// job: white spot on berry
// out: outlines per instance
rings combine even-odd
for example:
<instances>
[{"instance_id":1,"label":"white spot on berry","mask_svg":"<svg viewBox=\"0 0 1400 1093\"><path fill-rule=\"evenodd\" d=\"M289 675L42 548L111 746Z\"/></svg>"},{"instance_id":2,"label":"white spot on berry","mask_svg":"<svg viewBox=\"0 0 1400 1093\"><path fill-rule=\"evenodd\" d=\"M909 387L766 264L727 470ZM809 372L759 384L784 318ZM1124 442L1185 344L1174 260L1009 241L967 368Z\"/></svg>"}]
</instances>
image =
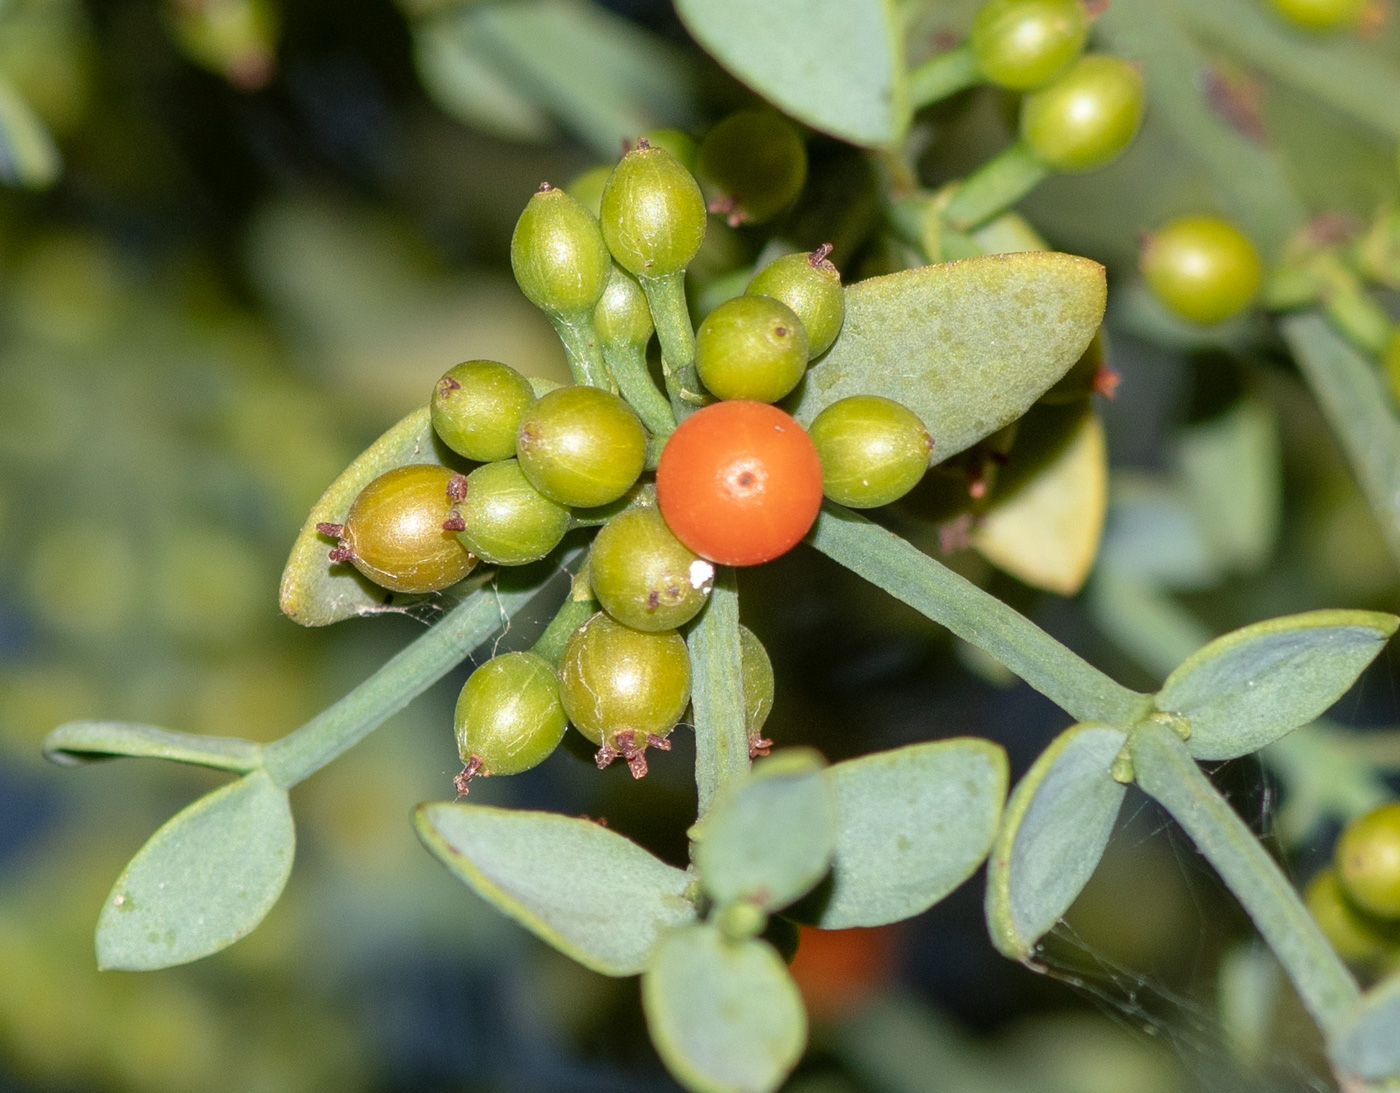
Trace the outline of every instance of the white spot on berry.
<instances>
[{"instance_id":1,"label":"white spot on berry","mask_svg":"<svg viewBox=\"0 0 1400 1093\"><path fill-rule=\"evenodd\" d=\"M715 575L715 567L710 563L701 559L697 559L689 566L689 578L692 588L699 590L712 583Z\"/></svg>"}]
</instances>

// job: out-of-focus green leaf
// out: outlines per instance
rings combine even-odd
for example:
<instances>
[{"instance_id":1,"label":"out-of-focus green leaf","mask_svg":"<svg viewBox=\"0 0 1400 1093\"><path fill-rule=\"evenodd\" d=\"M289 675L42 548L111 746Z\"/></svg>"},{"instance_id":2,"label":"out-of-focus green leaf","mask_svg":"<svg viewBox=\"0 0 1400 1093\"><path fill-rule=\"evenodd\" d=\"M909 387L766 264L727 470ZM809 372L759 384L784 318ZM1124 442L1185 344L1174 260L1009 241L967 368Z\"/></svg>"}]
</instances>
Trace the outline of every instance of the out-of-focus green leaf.
<instances>
[{"instance_id":1,"label":"out-of-focus green leaf","mask_svg":"<svg viewBox=\"0 0 1400 1093\"><path fill-rule=\"evenodd\" d=\"M934 460L946 459L1021 416L1084 353L1102 318L1106 295L1103 266L1089 260L1055 252L1031 252L972 258L869 279L847 287L845 324L833 347L806 375L791 410L806 425L828 404L855 394L878 394L906 405L923 420L935 441Z\"/></svg>"},{"instance_id":2,"label":"out-of-focus green leaf","mask_svg":"<svg viewBox=\"0 0 1400 1093\"><path fill-rule=\"evenodd\" d=\"M1193 589L1214 585L1223 574L1197 521L1183 486L1127 472L1114 473L1105 533L1099 555L1099 571L1177 589Z\"/></svg>"},{"instance_id":3,"label":"out-of-focus green leaf","mask_svg":"<svg viewBox=\"0 0 1400 1093\"><path fill-rule=\"evenodd\" d=\"M39 189L45 188L57 180L61 169L61 157L43 123L9 80L0 75L0 181L8 185Z\"/></svg>"},{"instance_id":4,"label":"out-of-focus green leaf","mask_svg":"<svg viewBox=\"0 0 1400 1093\"><path fill-rule=\"evenodd\" d=\"M665 931L693 922L696 908L683 895L691 879L627 839L591 821L557 814L442 802L419 805L414 822L424 844L449 870L488 902L579 963L604 975L625 976L640 973Z\"/></svg>"},{"instance_id":5,"label":"out-of-focus green leaf","mask_svg":"<svg viewBox=\"0 0 1400 1093\"><path fill-rule=\"evenodd\" d=\"M244 739L202 736L173 732L148 725L111 721L79 721L67 723L53 730L44 741L44 755L52 761L64 765L74 765L121 756L158 758L243 773L257 769L261 765L262 745Z\"/></svg>"},{"instance_id":6,"label":"out-of-focus green leaf","mask_svg":"<svg viewBox=\"0 0 1400 1093\"><path fill-rule=\"evenodd\" d=\"M1159 678L1164 678L1187 657L1211 639L1210 629L1149 579L1101 567L1090 586L1090 608L1096 624L1122 650Z\"/></svg>"},{"instance_id":7,"label":"out-of-focus green leaf","mask_svg":"<svg viewBox=\"0 0 1400 1093\"><path fill-rule=\"evenodd\" d=\"M1201 760L1229 759L1255 751L1318 717L1349 689L1364 668L1377 656L1400 622L1394 615L1365 611L1323 610L1269 620L1231 632L1205 645L1170 674L1154 701L1159 710L1186 718L1191 723L1186 745L1192 756Z\"/></svg>"},{"instance_id":8,"label":"out-of-focus green leaf","mask_svg":"<svg viewBox=\"0 0 1400 1093\"><path fill-rule=\"evenodd\" d=\"M699 924L668 934L653 954L642 979L642 997L651 1037L668 1069L686 1088L697 1093L767 1093L778 1088L802 1054L807 1036L806 1016L797 987L774 948L759 939L729 940L713 925Z\"/></svg>"},{"instance_id":9,"label":"out-of-focus green leaf","mask_svg":"<svg viewBox=\"0 0 1400 1093\"><path fill-rule=\"evenodd\" d=\"M1002 747L979 738L958 738L908 746L835 764L824 775L836 794L838 826L830 892L819 887L810 919L828 930L882 925L920 914L965 881L984 860L995 836L1007 785L1007 763Z\"/></svg>"},{"instance_id":10,"label":"out-of-focus green leaf","mask_svg":"<svg viewBox=\"0 0 1400 1093\"><path fill-rule=\"evenodd\" d=\"M1201 534L1221 567L1252 572L1266 561L1276 537L1280 515L1282 492L1277 424L1269 407L1259 399L1247 399L1220 417L1183 431L1177 455L1187 496Z\"/></svg>"},{"instance_id":11,"label":"out-of-focus green leaf","mask_svg":"<svg viewBox=\"0 0 1400 1093\"><path fill-rule=\"evenodd\" d=\"M161 827L135 856L117 880L100 913L96 936L97 962L103 969L154 970L190 962L221 950L251 932L278 900L291 869L296 835L286 792L276 787L264 772L255 771L193 803Z\"/></svg>"},{"instance_id":12,"label":"out-of-focus green leaf","mask_svg":"<svg viewBox=\"0 0 1400 1093\"><path fill-rule=\"evenodd\" d=\"M985 908L990 936L999 951L1016 960L1027 960L1040 939L1069 908L1095 870L1107 844L1126 789L1109 771L1128 737L1122 729L1087 722L1067 729L1044 751L1011 793L989 861Z\"/></svg>"},{"instance_id":13,"label":"out-of-focus green leaf","mask_svg":"<svg viewBox=\"0 0 1400 1093\"><path fill-rule=\"evenodd\" d=\"M675 7L692 36L731 73L788 114L818 130L861 146L889 146L901 139L909 121L899 17L889 0L677 0Z\"/></svg>"},{"instance_id":14,"label":"out-of-focus green leaf","mask_svg":"<svg viewBox=\"0 0 1400 1093\"><path fill-rule=\"evenodd\" d=\"M1347 1026L1328 1046L1330 1056L1340 1073L1371 1082L1393 1081L1400 1072L1400 988L1400 973L1393 973L1363 996Z\"/></svg>"},{"instance_id":15,"label":"out-of-focus green leaf","mask_svg":"<svg viewBox=\"0 0 1400 1093\"><path fill-rule=\"evenodd\" d=\"M469 23L454 16L427 21L414 30L414 60L421 81L432 98L445 111L467 124L504 138L531 141L546 141L555 131L548 114L490 59L485 56L470 32Z\"/></svg>"},{"instance_id":16,"label":"out-of-focus green leaf","mask_svg":"<svg viewBox=\"0 0 1400 1093\"><path fill-rule=\"evenodd\" d=\"M837 815L832 788L824 777L821 756L804 748L782 751L757 765L750 776L721 792L701 828L694 861L705 889L719 905L745 900L769 912L782 908L810 890L826 873L836 841Z\"/></svg>"}]
</instances>

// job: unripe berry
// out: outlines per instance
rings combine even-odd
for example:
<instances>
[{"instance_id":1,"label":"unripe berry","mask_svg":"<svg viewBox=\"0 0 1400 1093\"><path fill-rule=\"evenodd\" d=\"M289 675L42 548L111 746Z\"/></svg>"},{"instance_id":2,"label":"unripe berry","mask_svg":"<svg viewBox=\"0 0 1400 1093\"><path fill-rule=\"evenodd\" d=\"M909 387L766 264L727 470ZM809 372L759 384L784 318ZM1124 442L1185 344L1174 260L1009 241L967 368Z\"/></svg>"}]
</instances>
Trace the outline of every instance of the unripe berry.
<instances>
[{"instance_id":1,"label":"unripe berry","mask_svg":"<svg viewBox=\"0 0 1400 1093\"><path fill-rule=\"evenodd\" d=\"M770 109L748 109L733 113L714 126L702 140L697 159L697 173L720 193L711 209L727 214L731 225L765 222L791 204L801 192L807 174L807 154L799 131L786 119Z\"/></svg>"},{"instance_id":2,"label":"unripe berry","mask_svg":"<svg viewBox=\"0 0 1400 1093\"><path fill-rule=\"evenodd\" d=\"M561 504L579 507L596 507L618 499L636 482L646 462L646 433L633 409L618 396L594 387L572 386L552 391L537 400L522 421L515 446L524 476L545 496Z\"/></svg>"},{"instance_id":3,"label":"unripe berry","mask_svg":"<svg viewBox=\"0 0 1400 1093\"><path fill-rule=\"evenodd\" d=\"M706 207L698 185L692 175L668 152L643 142L625 155L610 177L602 197L601 214L602 231L613 257L627 270L640 278L658 278L684 270L698 251L706 229Z\"/></svg>"},{"instance_id":4,"label":"unripe berry","mask_svg":"<svg viewBox=\"0 0 1400 1093\"><path fill-rule=\"evenodd\" d=\"M673 630L692 619L706 603L714 585L715 567L685 547L671 532L657 508L644 505L621 512L598 532L591 549L588 574L591 588L600 605L616 620L641 631Z\"/></svg>"},{"instance_id":5,"label":"unripe berry","mask_svg":"<svg viewBox=\"0 0 1400 1093\"><path fill-rule=\"evenodd\" d=\"M1348 824L1338 841L1335 852L1335 863L1344 891L1361 910L1385 919L1400 919L1400 801L1394 801L1380 807Z\"/></svg>"},{"instance_id":6,"label":"unripe berry","mask_svg":"<svg viewBox=\"0 0 1400 1093\"><path fill-rule=\"evenodd\" d=\"M1395 923L1377 919L1358 909L1346 895L1335 868L1328 867L1314 876L1305 889L1304 897L1307 908L1338 955L1350 964L1374 968L1394 961L1400 948L1400 930Z\"/></svg>"},{"instance_id":7,"label":"unripe berry","mask_svg":"<svg viewBox=\"0 0 1400 1093\"><path fill-rule=\"evenodd\" d=\"M749 399L772 404L792 391L804 375L809 358L807 334L799 317L786 304L767 295L744 295L723 302L708 315L696 332L695 365L703 384L719 399Z\"/></svg>"},{"instance_id":8,"label":"unripe berry","mask_svg":"<svg viewBox=\"0 0 1400 1093\"><path fill-rule=\"evenodd\" d=\"M1337 29L1354 25L1359 21L1366 6L1366 0L1270 0L1278 14L1298 25L1313 30Z\"/></svg>"},{"instance_id":9,"label":"unripe berry","mask_svg":"<svg viewBox=\"0 0 1400 1093\"><path fill-rule=\"evenodd\" d=\"M784 303L801 319L807 334L809 359L814 359L826 352L839 334L844 318L844 293L839 272L827 257L831 248L825 245L814 252L785 255L771 262L755 275L745 290L745 294L771 297Z\"/></svg>"},{"instance_id":10,"label":"unripe berry","mask_svg":"<svg viewBox=\"0 0 1400 1093\"><path fill-rule=\"evenodd\" d=\"M457 782L459 793L464 793L471 777L516 774L538 765L559 745L567 726L555 672L543 658L532 652L513 652L492 658L473 672L460 693L455 709L454 726L460 755L465 767Z\"/></svg>"},{"instance_id":11,"label":"unripe berry","mask_svg":"<svg viewBox=\"0 0 1400 1093\"><path fill-rule=\"evenodd\" d=\"M637 280L614 264L606 289L593 311L594 326L603 345L646 347L654 331L653 321L645 295Z\"/></svg>"},{"instance_id":12,"label":"unripe berry","mask_svg":"<svg viewBox=\"0 0 1400 1093\"><path fill-rule=\"evenodd\" d=\"M453 450L473 461L487 462L511 458L514 454L516 434L521 420L536 398L527 378L508 366L494 361L474 360L454 366L436 384L431 402L431 417L436 434Z\"/></svg>"},{"instance_id":13,"label":"unripe berry","mask_svg":"<svg viewBox=\"0 0 1400 1093\"><path fill-rule=\"evenodd\" d=\"M1220 219L1189 215L1171 221L1146 238L1140 257L1140 267L1155 296L1170 310L1189 321L1201 324L1216 324L1245 310L1256 296L1261 280L1261 262L1249 238L1232 225Z\"/></svg>"},{"instance_id":14,"label":"unripe berry","mask_svg":"<svg viewBox=\"0 0 1400 1093\"><path fill-rule=\"evenodd\" d=\"M476 469L466 478L465 494L445 525L456 530L463 545L485 561L501 565L523 565L543 558L558 545L569 527L570 514L568 508L542 495L523 474L517 461L512 459L487 464Z\"/></svg>"},{"instance_id":15,"label":"unripe berry","mask_svg":"<svg viewBox=\"0 0 1400 1093\"><path fill-rule=\"evenodd\" d=\"M573 316L590 311L604 291L612 262L597 221L586 208L562 190L546 187L532 196L518 220L511 241L511 265L520 288L531 302L551 316Z\"/></svg>"},{"instance_id":16,"label":"unripe berry","mask_svg":"<svg viewBox=\"0 0 1400 1093\"><path fill-rule=\"evenodd\" d=\"M911 411L893 400L871 395L858 395L839 400L823 409L811 423L810 434L823 464L823 493L836 502L855 508L869 508L888 504L907 493L923 478L934 443L922 421Z\"/></svg>"},{"instance_id":17,"label":"unripe berry","mask_svg":"<svg viewBox=\"0 0 1400 1093\"><path fill-rule=\"evenodd\" d=\"M602 193L612 170L611 165L603 164L584 171L569 182L564 188L568 195L576 200L596 218L600 214Z\"/></svg>"},{"instance_id":18,"label":"unripe berry","mask_svg":"<svg viewBox=\"0 0 1400 1093\"><path fill-rule=\"evenodd\" d=\"M982 74L991 82L1012 90L1027 90L1044 84L1062 73L1080 53L1088 33L1088 17L1081 0L990 0L977 12L969 39Z\"/></svg>"},{"instance_id":19,"label":"unripe berry","mask_svg":"<svg viewBox=\"0 0 1400 1093\"><path fill-rule=\"evenodd\" d=\"M1141 120L1144 107L1144 81L1137 68L1121 58L1099 54L1085 55L1063 75L1050 84L1028 95L1023 101L1020 116L1020 135L1047 166L1063 172L1089 171L1106 165L1118 156L1133 139Z\"/></svg>"}]
</instances>

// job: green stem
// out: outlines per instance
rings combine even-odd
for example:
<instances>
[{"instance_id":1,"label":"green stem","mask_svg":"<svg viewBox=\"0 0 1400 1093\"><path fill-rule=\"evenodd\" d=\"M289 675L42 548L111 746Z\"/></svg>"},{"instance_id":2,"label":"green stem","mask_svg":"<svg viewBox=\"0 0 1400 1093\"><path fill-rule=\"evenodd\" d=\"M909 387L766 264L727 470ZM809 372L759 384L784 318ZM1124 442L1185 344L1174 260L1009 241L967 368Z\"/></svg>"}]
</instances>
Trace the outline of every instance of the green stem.
<instances>
[{"instance_id":1,"label":"green stem","mask_svg":"<svg viewBox=\"0 0 1400 1093\"><path fill-rule=\"evenodd\" d=\"M295 731L263 748L264 766L274 784L289 789L342 754L453 669L523 606L553 583L558 574L526 584L515 571L511 591L490 585L472 594L357 687Z\"/></svg>"},{"instance_id":2,"label":"green stem","mask_svg":"<svg viewBox=\"0 0 1400 1093\"><path fill-rule=\"evenodd\" d=\"M1025 142L1020 139L983 164L958 186L945 210L947 223L958 229L970 229L1005 211L1023 198L1049 174L1049 169Z\"/></svg>"},{"instance_id":3,"label":"green stem","mask_svg":"<svg viewBox=\"0 0 1400 1093\"><path fill-rule=\"evenodd\" d=\"M1238 899L1291 978L1304 1005L1329 1040L1339 1032L1361 995L1358 987L1299 898L1296 891L1250 829L1203 774L1172 728L1146 721L1133 729L1130 742L1137 783L1175 818Z\"/></svg>"},{"instance_id":4,"label":"green stem","mask_svg":"<svg viewBox=\"0 0 1400 1093\"><path fill-rule=\"evenodd\" d=\"M1374 357L1379 357L1384 351L1390 338L1392 323L1386 311L1370 296L1358 275L1339 260L1326 262L1323 272L1326 284L1322 296L1323 308L1334 326L1358 349Z\"/></svg>"},{"instance_id":5,"label":"green stem","mask_svg":"<svg viewBox=\"0 0 1400 1093\"><path fill-rule=\"evenodd\" d=\"M828 503L810 540L818 550L981 649L1071 714L1078 721L1101 721L1127 728L1151 709L1151 698L1124 687L1094 668L1016 611L923 553L902 538L845 509Z\"/></svg>"},{"instance_id":6,"label":"green stem","mask_svg":"<svg viewBox=\"0 0 1400 1093\"><path fill-rule=\"evenodd\" d=\"M682 421L705 401L694 366L695 340L685 295L684 270L661 277L638 277L645 292L662 353L663 373L675 420Z\"/></svg>"},{"instance_id":7,"label":"green stem","mask_svg":"<svg viewBox=\"0 0 1400 1093\"><path fill-rule=\"evenodd\" d=\"M626 344L616 345L603 344L603 357L617 383L622 395L636 411L654 438L663 439L675 430L676 422L670 404L655 386L647 367L644 347Z\"/></svg>"},{"instance_id":8,"label":"green stem","mask_svg":"<svg viewBox=\"0 0 1400 1093\"><path fill-rule=\"evenodd\" d=\"M720 789L732 779L744 776L750 765L740 652L737 584L732 567L720 568L709 603L687 637L692 665L692 704L696 742L696 778L699 800L699 819L703 819Z\"/></svg>"},{"instance_id":9,"label":"green stem","mask_svg":"<svg viewBox=\"0 0 1400 1093\"><path fill-rule=\"evenodd\" d=\"M575 384L592 386L616 392L617 388L603 359L600 342L590 313L574 316L550 315L551 320L564 347Z\"/></svg>"},{"instance_id":10,"label":"green stem","mask_svg":"<svg viewBox=\"0 0 1400 1093\"><path fill-rule=\"evenodd\" d=\"M1318 313L1307 313L1286 317L1279 324L1295 359L1341 445L1377 519L1393 559L1400 565L1400 424L1384 379L1373 364L1354 350Z\"/></svg>"},{"instance_id":11,"label":"green stem","mask_svg":"<svg viewBox=\"0 0 1400 1093\"><path fill-rule=\"evenodd\" d=\"M565 601L531 650L557 668L564 647L570 636L594 614L598 611L598 603L591 598L576 599L572 597Z\"/></svg>"},{"instance_id":12,"label":"green stem","mask_svg":"<svg viewBox=\"0 0 1400 1093\"><path fill-rule=\"evenodd\" d=\"M908 94L911 107L916 110L942 100L958 92L982 82L983 77L969 41L929 58L909 73Z\"/></svg>"}]
</instances>

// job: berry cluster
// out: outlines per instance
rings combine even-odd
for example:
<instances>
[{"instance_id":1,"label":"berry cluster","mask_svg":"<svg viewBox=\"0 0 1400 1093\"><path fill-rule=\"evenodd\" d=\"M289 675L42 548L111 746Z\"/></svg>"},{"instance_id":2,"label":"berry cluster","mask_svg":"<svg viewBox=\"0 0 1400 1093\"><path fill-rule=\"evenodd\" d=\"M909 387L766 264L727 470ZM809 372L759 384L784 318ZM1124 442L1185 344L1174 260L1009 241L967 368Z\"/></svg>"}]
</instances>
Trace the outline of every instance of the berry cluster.
<instances>
[{"instance_id":1,"label":"berry cluster","mask_svg":"<svg viewBox=\"0 0 1400 1093\"><path fill-rule=\"evenodd\" d=\"M1391 801L1349 822L1336 844L1333 864L1316 875L1309 884L1306 893L1307 905L1329 940L1342 958L1361 968L1383 973L1400 965L1400 801Z\"/></svg>"}]
</instances>

